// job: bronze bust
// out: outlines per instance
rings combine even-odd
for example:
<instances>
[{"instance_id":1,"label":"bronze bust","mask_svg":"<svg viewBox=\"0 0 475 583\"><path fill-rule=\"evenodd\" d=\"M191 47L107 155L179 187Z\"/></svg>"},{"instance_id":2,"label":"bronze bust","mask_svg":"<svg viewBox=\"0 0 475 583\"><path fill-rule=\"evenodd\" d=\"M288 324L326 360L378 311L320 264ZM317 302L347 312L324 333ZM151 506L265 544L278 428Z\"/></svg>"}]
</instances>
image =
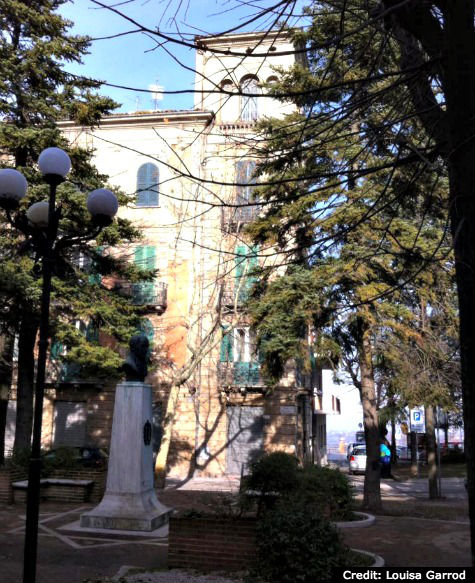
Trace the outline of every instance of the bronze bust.
<instances>
[{"instance_id":1,"label":"bronze bust","mask_svg":"<svg viewBox=\"0 0 475 583\"><path fill-rule=\"evenodd\" d=\"M129 352L120 370L125 371L126 381L135 382L144 382L148 372L147 367L149 344L147 337L143 334L136 334L129 340Z\"/></svg>"}]
</instances>

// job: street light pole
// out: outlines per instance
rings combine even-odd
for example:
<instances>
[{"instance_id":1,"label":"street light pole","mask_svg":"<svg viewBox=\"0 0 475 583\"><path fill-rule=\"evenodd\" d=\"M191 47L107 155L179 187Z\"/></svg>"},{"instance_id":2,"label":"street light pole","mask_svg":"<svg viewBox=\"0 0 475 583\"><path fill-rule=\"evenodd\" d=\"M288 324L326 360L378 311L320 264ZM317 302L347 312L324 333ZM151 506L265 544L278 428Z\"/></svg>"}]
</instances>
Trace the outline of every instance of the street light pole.
<instances>
[{"instance_id":1,"label":"street light pole","mask_svg":"<svg viewBox=\"0 0 475 583\"><path fill-rule=\"evenodd\" d=\"M56 191L59 184L63 182L71 167L69 156L58 148L46 148L39 157L38 164L45 180L49 185L49 202L34 203L28 210L26 215L33 230L44 230L38 241L41 241L39 251L42 258L42 287L38 353L31 455L29 463L23 572L23 583L35 583L36 577L41 469L42 465L41 454L41 441L43 406L48 348L51 285L56 253L55 244L58 232L60 210L56 208ZM98 189L89 194L87 201L87 207L98 230L95 234L99 233L102 228L110 224L118 209L118 201L113 193L105 189ZM8 213L17 208L21 199L25 196L27 187L26 180L17 170L3 168L0 172L0 204Z\"/></svg>"},{"instance_id":2,"label":"street light pole","mask_svg":"<svg viewBox=\"0 0 475 583\"><path fill-rule=\"evenodd\" d=\"M42 263L42 289L37 370L34 411L32 447L29 465L28 480L25 535L23 583L34 583L36 579L37 547L40 495L41 463L41 439L43 406L49 331L49 314L53 257L53 247L57 222L55 210L57 182L53 178L49 181L50 187L48 215L48 225L46 233L46 243Z\"/></svg>"}]
</instances>

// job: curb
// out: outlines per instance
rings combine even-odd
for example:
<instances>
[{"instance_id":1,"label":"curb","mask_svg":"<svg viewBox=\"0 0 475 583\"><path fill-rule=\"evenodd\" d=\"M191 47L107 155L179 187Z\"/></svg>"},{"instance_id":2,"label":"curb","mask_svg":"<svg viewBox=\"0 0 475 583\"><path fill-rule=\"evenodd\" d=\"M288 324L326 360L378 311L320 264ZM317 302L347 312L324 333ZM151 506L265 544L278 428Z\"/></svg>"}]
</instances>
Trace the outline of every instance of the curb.
<instances>
[{"instance_id":1,"label":"curb","mask_svg":"<svg viewBox=\"0 0 475 583\"><path fill-rule=\"evenodd\" d=\"M374 568L380 568L384 567L385 563L385 561L383 557L372 552L354 548L351 548L351 550L368 556L372 557L374 561L372 565L369 567Z\"/></svg>"},{"instance_id":2,"label":"curb","mask_svg":"<svg viewBox=\"0 0 475 583\"><path fill-rule=\"evenodd\" d=\"M355 511L354 514L358 516L363 517L361 520L347 521L340 521L334 523L336 527L341 529L350 528L367 527L371 525L375 522L375 516L367 513L359 512Z\"/></svg>"}]
</instances>

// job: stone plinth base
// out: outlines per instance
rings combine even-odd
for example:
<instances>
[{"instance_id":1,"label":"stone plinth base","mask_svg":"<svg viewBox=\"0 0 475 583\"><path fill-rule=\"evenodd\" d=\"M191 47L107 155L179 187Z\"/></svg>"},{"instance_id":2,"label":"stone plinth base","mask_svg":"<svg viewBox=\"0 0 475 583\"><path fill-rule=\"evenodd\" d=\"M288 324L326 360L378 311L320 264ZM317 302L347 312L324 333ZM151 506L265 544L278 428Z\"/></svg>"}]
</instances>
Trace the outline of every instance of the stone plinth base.
<instances>
[{"instance_id":1,"label":"stone plinth base","mask_svg":"<svg viewBox=\"0 0 475 583\"><path fill-rule=\"evenodd\" d=\"M138 382L124 382L117 386L116 392L106 490L104 497L98 506L80 516L80 527L87 528L137 531L150 532L167 523L171 510L161 504L157 498L153 485L152 416L152 399L151 386Z\"/></svg>"},{"instance_id":2,"label":"stone plinth base","mask_svg":"<svg viewBox=\"0 0 475 583\"><path fill-rule=\"evenodd\" d=\"M167 523L171 510L160 504L156 498L155 493L152 491L150 496L147 501L147 492L140 495L141 500L132 500L133 495L120 496L106 495L100 504L95 508L89 512L82 514L80 518L80 526L84 528L107 529L119 530L142 531L150 532Z\"/></svg>"}]
</instances>

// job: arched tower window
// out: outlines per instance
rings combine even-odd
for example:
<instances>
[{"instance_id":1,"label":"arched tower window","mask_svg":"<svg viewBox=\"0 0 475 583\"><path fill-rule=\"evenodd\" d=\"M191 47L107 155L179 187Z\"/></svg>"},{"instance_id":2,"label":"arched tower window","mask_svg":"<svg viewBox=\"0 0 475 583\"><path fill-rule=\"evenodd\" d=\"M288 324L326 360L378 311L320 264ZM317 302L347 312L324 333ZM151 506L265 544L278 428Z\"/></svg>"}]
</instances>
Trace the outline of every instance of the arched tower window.
<instances>
[{"instance_id":1,"label":"arched tower window","mask_svg":"<svg viewBox=\"0 0 475 583\"><path fill-rule=\"evenodd\" d=\"M230 80L224 80L221 84L221 89L224 91L221 95L220 104L221 122L234 122L238 118L237 103L238 102L237 95L230 95L231 92L235 92L236 90L235 84Z\"/></svg>"},{"instance_id":2,"label":"arched tower window","mask_svg":"<svg viewBox=\"0 0 475 583\"><path fill-rule=\"evenodd\" d=\"M159 184L159 171L157 166L152 163L147 163L140 166L137 172L137 206L158 206Z\"/></svg>"},{"instance_id":3,"label":"arched tower window","mask_svg":"<svg viewBox=\"0 0 475 583\"><path fill-rule=\"evenodd\" d=\"M258 99L257 94L261 93L257 78L253 77L247 77L241 83L241 91L244 93L253 95L241 95L240 119L243 121L256 121L258 118Z\"/></svg>"}]
</instances>

